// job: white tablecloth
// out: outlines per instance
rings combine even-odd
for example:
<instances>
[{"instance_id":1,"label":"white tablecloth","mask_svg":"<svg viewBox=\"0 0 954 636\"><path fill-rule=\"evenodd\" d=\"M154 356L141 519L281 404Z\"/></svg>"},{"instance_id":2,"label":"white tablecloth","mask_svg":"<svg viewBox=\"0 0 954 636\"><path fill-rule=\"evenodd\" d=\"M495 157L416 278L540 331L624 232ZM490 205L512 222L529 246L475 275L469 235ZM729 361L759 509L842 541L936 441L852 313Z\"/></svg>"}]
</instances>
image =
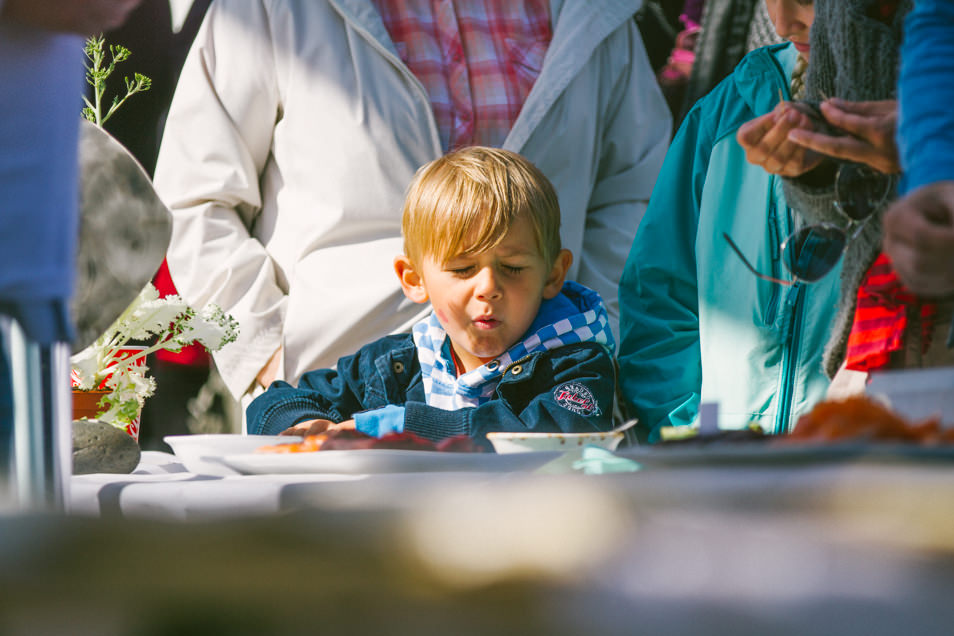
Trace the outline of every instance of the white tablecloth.
<instances>
[{"instance_id":1,"label":"white tablecloth","mask_svg":"<svg viewBox=\"0 0 954 636\"><path fill-rule=\"evenodd\" d=\"M218 476L192 474L174 455L155 451L144 451L139 467L130 475L93 474L73 476L70 490L70 513L83 515L124 516L179 520L196 520L254 516L290 512L320 505L363 506L368 507L387 506L403 499L398 494L407 489L418 490L436 486L442 490L454 483L482 484L508 478L504 473L441 473L361 474L281 474Z\"/></svg>"}]
</instances>

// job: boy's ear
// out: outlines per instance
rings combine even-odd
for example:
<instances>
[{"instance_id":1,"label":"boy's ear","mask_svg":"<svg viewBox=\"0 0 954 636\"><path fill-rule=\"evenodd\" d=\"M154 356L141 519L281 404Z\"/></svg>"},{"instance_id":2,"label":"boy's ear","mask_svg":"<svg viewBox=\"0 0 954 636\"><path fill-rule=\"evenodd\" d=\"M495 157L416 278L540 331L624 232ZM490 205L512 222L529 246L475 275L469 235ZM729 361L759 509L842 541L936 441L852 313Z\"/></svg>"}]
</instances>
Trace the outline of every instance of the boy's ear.
<instances>
[{"instance_id":1,"label":"boy's ear","mask_svg":"<svg viewBox=\"0 0 954 636\"><path fill-rule=\"evenodd\" d=\"M426 303L429 299L423 279L421 275L415 268L413 264L407 256L403 255L399 255L394 260L394 268L400 282L403 292L408 299L416 303Z\"/></svg>"},{"instance_id":2,"label":"boy's ear","mask_svg":"<svg viewBox=\"0 0 954 636\"><path fill-rule=\"evenodd\" d=\"M567 272L573 261L572 253L566 249L561 249L556 258L553 266L547 279L543 292L543 299L551 299L558 295L562 289Z\"/></svg>"}]
</instances>

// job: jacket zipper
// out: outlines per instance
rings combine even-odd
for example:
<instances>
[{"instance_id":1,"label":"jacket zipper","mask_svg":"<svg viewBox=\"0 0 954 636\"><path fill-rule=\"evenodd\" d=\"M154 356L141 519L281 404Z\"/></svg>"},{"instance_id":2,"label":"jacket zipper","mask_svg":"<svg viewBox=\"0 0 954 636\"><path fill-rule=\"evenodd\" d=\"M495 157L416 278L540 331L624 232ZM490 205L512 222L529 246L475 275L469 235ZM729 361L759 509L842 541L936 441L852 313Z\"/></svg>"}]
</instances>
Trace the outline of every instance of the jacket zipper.
<instances>
[{"instance_id":1,"label":"jacket zipper","mask_svg":"<svg viewBox=\"0 0 954 636\"><path fill-rule=\"evenodd\" d=\"M789 432L791 425L790 421L793 408L796 369L799 358L799 346L804 302L805 288L804 284L796 283L790 294L794 294L794 300L790 303L789 320L787 324L783 347L783 369L780 389L778 398L779 402L774 430L775 434L781 434ZM789 227L793 224L791 209L787 207Z\"/></svg>"},{"instance_id":2,"label":"jacket zipper","mask_svg":"<svg viewBox=\"0 0 954 636\"><path fill-rule=\"evenodd\" d=\"M768 220L769 232L769 239L771 254L771 275L776 278L781 278L780 264L781 258L781 252L778 228L777 208L774 196L775 180L774 175L770 179L769 185L770 199ZM772 291L765 309L765 324L771 326L776 321L779 301L781 292L780 287L777 283L770 283Z\"/></svg>"}]
</instances>

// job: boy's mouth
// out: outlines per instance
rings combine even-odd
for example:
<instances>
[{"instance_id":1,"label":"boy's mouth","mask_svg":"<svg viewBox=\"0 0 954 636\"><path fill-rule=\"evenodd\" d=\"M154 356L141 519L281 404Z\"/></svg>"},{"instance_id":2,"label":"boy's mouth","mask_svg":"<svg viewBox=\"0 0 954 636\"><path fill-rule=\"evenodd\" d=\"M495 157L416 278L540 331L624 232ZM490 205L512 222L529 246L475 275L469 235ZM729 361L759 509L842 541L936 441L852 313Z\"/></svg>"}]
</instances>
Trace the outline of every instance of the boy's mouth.
<instances>
[{"instance_id":1,"label":"boy's mouth","mask_svg":"<svg viewBox=\"0 0 954 636\"><path fill-rule=\"evenodd\" d=\"M481 329L492 329L500 325L501 321L491 316L480 316L473 321L476 326Z\"/></svg>"}]
</instances>

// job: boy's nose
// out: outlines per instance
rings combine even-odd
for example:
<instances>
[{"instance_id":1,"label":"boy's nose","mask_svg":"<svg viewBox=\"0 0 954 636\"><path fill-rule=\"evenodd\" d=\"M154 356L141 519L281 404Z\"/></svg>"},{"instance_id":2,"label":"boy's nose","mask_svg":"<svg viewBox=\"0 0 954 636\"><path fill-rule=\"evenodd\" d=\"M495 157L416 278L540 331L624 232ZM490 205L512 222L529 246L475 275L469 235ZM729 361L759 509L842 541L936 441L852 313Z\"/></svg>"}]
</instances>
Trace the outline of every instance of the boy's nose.
<instances>
[{"instance_id":1,"label":"boy's nose","mask_svg":"<svg viewBox=\"0 0 954 636\"><path fill-rule=\"evenodd\" d=\"M500 297L501 293L501 289L496 275L492 268L488 267L484 267L477 275L475 283L475 293L478 299L495 299Z\"/></svg>"}]
</instances>

